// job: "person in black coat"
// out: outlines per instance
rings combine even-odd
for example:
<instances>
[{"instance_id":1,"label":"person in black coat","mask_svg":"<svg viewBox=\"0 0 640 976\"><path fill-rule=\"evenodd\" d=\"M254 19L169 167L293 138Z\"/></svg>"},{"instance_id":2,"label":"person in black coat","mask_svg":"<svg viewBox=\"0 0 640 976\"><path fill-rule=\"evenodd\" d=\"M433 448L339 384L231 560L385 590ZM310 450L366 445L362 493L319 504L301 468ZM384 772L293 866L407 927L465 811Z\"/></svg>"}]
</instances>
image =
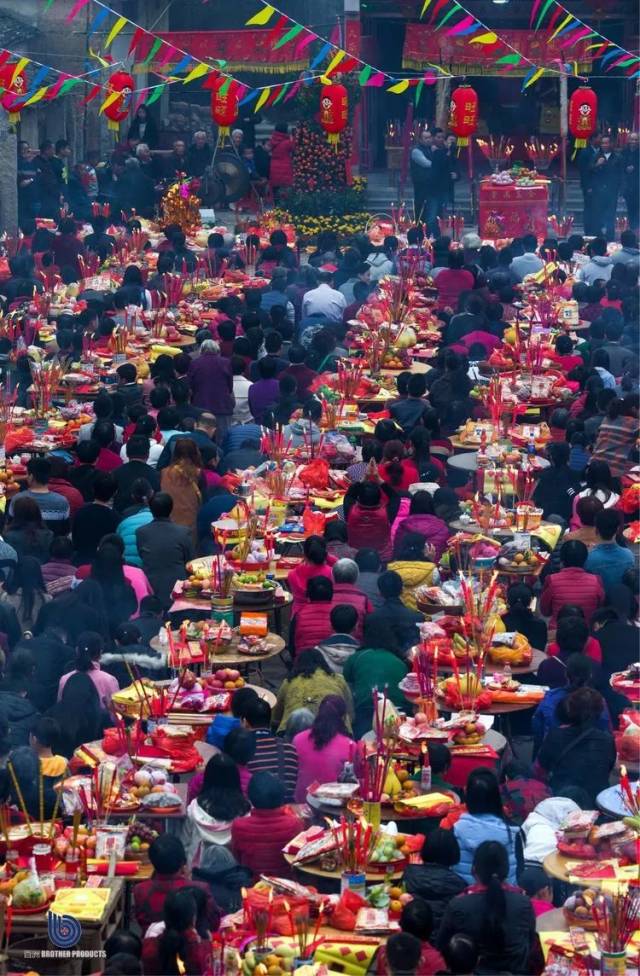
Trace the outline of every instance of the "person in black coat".
<instances>
[{"instance_id":1,"label":"person in black coat","mask_svg":"<svg viewBox=\"0 0 640 976\"><path fill-rule=\"evenodd\" d=\"M418 637L417 624L424 622L424 615L419 612L407 607L402 603L401 596L403 588L402 576L395 572L390 570L381 574L378 581L378 588L384 600L383 606L368 616L372 622L388 623L396 636L403 653L417 643Z\"/></svg>"},{"instance_id":2,"label":"person in black coat","mask_svg":"<svg viewBox=\"0 0 640 976\"><path fill-rule=\"evenodd\" d=\"M638 133L630 133L627 144L621 155L622 178L623 182L622 188L627 208L627 215L630 229L637 233L640 225L640 209L639 205L640 189L640 145Z\"/></svg>"},{"instance_id":3,"label":"person in black coat","mask_svg":"<svg viewBox=\"0 0 640 976\"><path fill-rule=\"evenodd\" d=\"M568 786L579 786L586 790L595 808L596 795L609 786L609 777L616 760L616 748L612 734L595 727L604 707L603 696L591 688L585 687L573 691L562 703L563 716L568 723L552 729L546 735L537 756L537 762L547 775L552 792L556 796Z\"/></svg>"},{"instance_id":4,"label":"person in black coat","mask_svg":"<svg viewBox=\"0 0 640 976\"><path fill-rule=\"evenodd\" d=\"M27 651L35 660L35 671L29 686L28 695L29 700L38 711L43 712L52 707L56 700L60 678L74 668L74 652L66 643L66 632L63 626L46 626L38 635L28 640L22 640L16 646L16 652Z\"/></svg>"},{"instance_id":5,"label":"person in black coat","mask_svg":"<svg viewBox=\"0 0 640 976\"><path fill-rule=\"evenodd\" d=\"M409 864L406 868L402 880L408 894L421 897L429 904L433 915L433 938L435 942L446 909L451 899L463 892L467 883L451 869L460 861L460 850L454 831L438 828L427 834L421 852L423 864Z\"/></svg>"},{"instance_id":6,"label":"person in black coat","mask_svg":"<svg viewBox=\"0 0 640 976\"><path fill-rule=\"evenodd\" d=\"M518 889L505 883L509 868L508 854L504 846L497 841L485 841L476 848L473 864L473 873L478 883L466 889L464 893L452 899L445 912L438 935L437 946L442 952L454 935L463 933L471 938L478 948L479 958L474 973L492 975L502 972L523 974L540 972L544 964L539 938L536 931L535 913L529 898Z\"/></svg>"},{"instance_id":7,"label":"person in black coat","mask_svg":"<svg viewBox=\"0 0 640 976\"><path fill-rule=\"evenodd\" d=\"M127 139L130 144L144 143L152 149L157 147L159 138L157 125L153 117L145 105L140 105L130 126L127 135Z\"/></svg>"},{"instance_id":8,"label":"person in black coat","mask_svg":"<svg viewBox=\"0 0 640 976\"><path fill-rule=\"evenodd\" d=\"M597 133L591 137L587 146L579 152L577 160L584 203L584 215L583 222L585 235L596 236L599 232L597 224L597 215L594 202L591 167L598 155L601 134Z\"/></svg>"},{"instance_id":9,"label":"person in black coat","mask_svg":"<svg viewBox=\"0 0 640 976\"><path fill-rule=\"evenodd\" d=\"M608 242L615 240L615 220L618 195L621 188L622 170L620 156L612 149L610 136L602 135L600 143L600 149L590 165L591 183L593 194L598 236L603 233Z\"/></svg>"},{"instance_id":10,"label":"person in black coat","mask_svg":"<svg viewBox=\"0 0 640 976\"><path fill-rule=\"evenodd\" d=\"M33 655L27 650L13 652L9 660L7 675L5 679L0 685L0 709L8 724L8 740L11 748L28 745L30 731L39 713L27 696L33 680L35 664Z\"/></svg>"},{"instance_id":11,"label":"person in black coat","mask_svg":"<svg viewBox=\"0 0 640 976\"><path fill-rule=\"evenodd\" d=\"M572 497L569 492L575 490L578 480L577 475L569 469L570 445L566 442L555 442L548 445L547 454L552 466L542 471L537 480L533 494L533 499L538 507L543 509L543 518L547 519L553 515L558 516L568 523L572 513Z\"/></svg>"},{"instance_id":12,"label":"person in black coat","mask_svg":"<svg viewBox=\"0 0 640 976\"><path fill-rule=\"evenodd\" d=\"M134 434L129 439L126 445L127 463L116 469L113 476L117 485L117 490L112 504L117 513L122 514L126 509L134 504L132 490L136 481L143 479L148 482L153 491L158 491L160 487L160 479L156 470L148 464L149 452L149 439L141 435Z\"/></svg>"},{"instance_id":13,"label":"person in black coat","mask_svg":"<svg viewBox=\"0 0 640 976\"><path fill-rule=\"evenodd\" d=\"M191 532L187 527L175 523L170 520L173 504L171 496L165 492L158 492L150 499L149 508L154 517L153 521L137 529L136 536L138 551L143 563L143 568L156 596L161 600L164 606L168 606L175 581L179 579L185 579L187 575L185 565L194 556Z\"/></svg>"},{"instance_id":14,"label":"person in black coat","mask_svg":"<svg viewBox=\"0 0 640 976\"><path fill-rule=\"evenodd\" d=\"M602 670L608 680L614 672L624 671L638 659L638 629L627 621L620 618L616 610L608 606L596 611L590 621L593 632L600 644L602 652Z\"/></svg>"}]
</instances>

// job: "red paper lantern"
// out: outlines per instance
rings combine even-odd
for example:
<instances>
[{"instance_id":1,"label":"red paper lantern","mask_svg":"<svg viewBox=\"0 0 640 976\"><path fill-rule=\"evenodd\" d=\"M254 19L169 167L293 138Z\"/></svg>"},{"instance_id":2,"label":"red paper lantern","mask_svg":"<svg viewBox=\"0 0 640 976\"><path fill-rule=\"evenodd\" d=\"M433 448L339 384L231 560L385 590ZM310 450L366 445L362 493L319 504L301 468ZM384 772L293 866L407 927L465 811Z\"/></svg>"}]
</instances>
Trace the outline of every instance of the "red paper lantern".
<instances>
[{"instance_id":1,"label":"red paper lantern","mask_svg":"<svg viewBox=\"0 0 640 976\"><path fill-rule=\"evenodd\" d=\"M340 133L345 129L348 119L348 91L342 84L331 84L322 87L320 93L320 125L327 134L329 143L335 146L337 151Z\"/></svg>"},{"instance_id":2,"label":"red paper lantern","mask_svg":"<svg viewBox=\"0 0 640 976\"><path fill-rule=\"evenodd\" d=\"M218 141L221 142L230 136L231 126L236 122L239 112L237 94L232 90L228 78L220 77L213 86L211 94L211 117L218 127ZM226 83L227 87L225 91L220 91Z\"/></svg>"},{"instance_id":3,"label":"red paper lantern","mask_svg":"<svg viewBox=\"0 0 640 976\"><path fill-rule=\"evenodd\" d=\"M14 74L16 67L16 63L5 65L0 71L0 85L4 90L0 99L0 103L5 110L9 113L8 119L11 124L20 121L20 112L14 109L14 105L22 99L28 90L26 76L24 70L20 71L14 78Z\"/></svg>"},{"instance_id":4,"label":"red paper lantern","mask_svg":"<svg viewBox=\"0 0 640 976\"><path fill-rule=\"evenodd\" d=\"M458 147L469 146L469 139L476 131L478 119L478 97L476 92L470 85L462 85L455 89L451 95L448 128L457 138Z\"/></svg>"},{"instance_id":5,"label":"red paper lantern","mask_svg":"<svg viewBox=\"0 0 640 976\"><path fill-rule=\"evenodd\" d=\"M111 131L118 132L120 123L128 117L129 113L132 93L135 87L135 81L129 72L119 71L111 75L107 83L109 95L116 92L121 94L103 110L108 120L108 127Z\"/></svg>"},{"instance_id":6,"label":"red paper lantern","mask_svg":"<svg viewBox=\"0 0 640 976\"><path fill-rule=\"evenodd\" d=\"M575 139L574 146L575 150L586 148L588 140L597 130L597 117L598 101L596 93L589 87L583 86L574 91L570 98L568 108L568 124L570 133Z\"/></svg>"}]
</instances>

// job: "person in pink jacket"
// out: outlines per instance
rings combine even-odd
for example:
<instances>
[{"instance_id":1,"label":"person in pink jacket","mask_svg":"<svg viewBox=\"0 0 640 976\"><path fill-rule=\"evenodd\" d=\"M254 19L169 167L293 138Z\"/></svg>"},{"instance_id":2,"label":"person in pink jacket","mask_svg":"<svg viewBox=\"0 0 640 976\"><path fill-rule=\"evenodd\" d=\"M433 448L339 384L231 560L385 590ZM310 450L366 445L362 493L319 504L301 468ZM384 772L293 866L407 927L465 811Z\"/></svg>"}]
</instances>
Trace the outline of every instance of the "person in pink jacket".
<instances>
[{"instance_id":1,"label":"person in pink jacket","mask_svg":"<svg viewBox=\"0 0 640 976\"><path fill-rule=\"evenodd\" d=\"M294 569L290 571L287 577L287 585L293 597L292 614L296 613L307 600L307 584L310 579L316 576L323 576L332 580L332 573L331 566L336 562L336 558L328 554L326 541L320 536L311 535L305 541L303 547L304 561Z\"/></svg>"},{"instance_id":2,"label":"person in pink jacket","mask_svg":"<svg viewBox=\"0 0 640 976\"><path fill-rule=\"evenodd\" d=\"M311 729L302 731L292 739L298 756L298 776L295 797L296 802L301 803L305 802L308 788L314 781L320 784L336 781L345 763L353 758L354 744L347 732L345 723L346 711L345 699L337 695L327 695L321 702Z\"/></svg>"},{"instance_id":3,"label":"person in pink jacket","mask_svg":"<svg viewBox=\"0 0 640 976\"><path fill-rule=\"evenodd\" d=\"M418 491L411 498L408 515L395 526L394 547L399 548L405 535L412 533L418 533L424 536L427 543L435 549L435 562L439 560L446 548L448 539L451 534L450 530L446 523L435 515L432 495L426 491Z\"/></svg>"}]
</instances>

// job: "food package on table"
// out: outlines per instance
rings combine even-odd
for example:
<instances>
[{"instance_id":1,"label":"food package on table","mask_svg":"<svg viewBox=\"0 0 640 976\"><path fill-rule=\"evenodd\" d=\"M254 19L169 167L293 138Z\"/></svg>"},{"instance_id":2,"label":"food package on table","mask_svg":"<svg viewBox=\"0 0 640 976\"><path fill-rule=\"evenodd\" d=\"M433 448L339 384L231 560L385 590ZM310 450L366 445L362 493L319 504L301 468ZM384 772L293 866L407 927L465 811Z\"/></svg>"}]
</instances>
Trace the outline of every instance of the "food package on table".
<instances>
[{"instance_id":1,"label":"food package on table","mask_svg":"<svg viewBox=\"0 0 640 976\"><path fill-rule=\"evenodd\" d=\"M35 875L30 875L17 883L13 889L12 894L12 900L13 906L17 909L32 909L44 904L47 900L47 896L39 878Z\"/></svg>"},{"instance_id":2,"label":"food package on table","mask_svg":"<svg viewBox=\"0 0 640 976\"><path fill-rule=\"evenodd\" d=\"M150 679L143 678L116 692L112 696L112 702L116 711L131 717L148 717L150 713L150 703L158 697L158 691L154 683Z\"/></svg>"},{"instance_id":3,"label":"food package on table","mask_svg":"<svg viewBox=\"0 0 640 976\"><path fill-rule=\"evenodd\" d=\"M239 633L243 636L250 636L265 637L268 632L268 622L267 615L262 613L248 612L242 612L240 618Z\"/></svg>"},{"instance_id":4,"label":"food package on table","mask_svg":"<svg viewBox=\"0 0 640 976\"><path fill-rule=\"evenodd\" d=\"M526 666L532 661L532 648L526 636L517 632L494 634L488 656L493 664L508 664L512 666Z\"/></svg>"},{"instance_id":5,"label":"food package on table","mask_svg":"<svg viewBox=\"0 0 640 976\"><path fill-rule=\"evenodd\" d=\"M378 946L378 940L374 939L370 944L366 943L330 942L323 942L316 950L314 957L315 962L324 963L331 969L334 965L337 972L341 972L347 976L364 976L369 970Z\"/></svg>"},{"instance_id":6,"label":"food package on table","mask_svg":"<svg viewBox=\"0 0 640 976\"><path fill-rule=\"evenodd\" d=\"M305 487L316 489L326 489L329 484L329 477L330 467L328 462L321 458L316 458L300 470L299 475L299 479Z\"/></svg>"},{"instance_id":7,"label":"food package on table","mask_svg":"<svg viewBox=\"0 0 640 976\"><path fill-rule=\"evenodd\" d=\"M57 890L55 898L50 907L51 912L57 914L68 914L80 921L99 921L103 916L110 894L110 888L88 888L62 888Z\"/></svg>"}]
</instances>

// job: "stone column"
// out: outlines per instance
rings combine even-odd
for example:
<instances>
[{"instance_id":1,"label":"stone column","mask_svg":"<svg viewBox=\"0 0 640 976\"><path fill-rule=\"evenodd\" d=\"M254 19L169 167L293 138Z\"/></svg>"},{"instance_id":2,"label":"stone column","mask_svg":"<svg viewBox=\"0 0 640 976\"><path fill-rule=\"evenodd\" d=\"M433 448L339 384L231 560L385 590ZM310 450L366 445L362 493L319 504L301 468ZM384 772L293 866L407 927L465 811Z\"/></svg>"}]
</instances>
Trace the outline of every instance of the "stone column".
<instances>
[{"instance_id":1,"label":"stone column","mask_svg":"<svg viewBox=\"0 0 640 976\"><path fill-rule=\"evenodd\" d=\"M0 230L15 234L18 226L17 181L17 135L7 120L7 113L3 111L0 114Z\"/></svg>"},{"instance_id":2,"label":"stone column","mask_svg":"<svg viewBox=\"0 0 640 976\"><path fill-rule=\"evenodd\" d=\"M444 76L437 78L436 85L436 97L435 120L436 126L446 130L449 113L449 107L451 87L451 78Z\"/></svg>"}]
</instances>

